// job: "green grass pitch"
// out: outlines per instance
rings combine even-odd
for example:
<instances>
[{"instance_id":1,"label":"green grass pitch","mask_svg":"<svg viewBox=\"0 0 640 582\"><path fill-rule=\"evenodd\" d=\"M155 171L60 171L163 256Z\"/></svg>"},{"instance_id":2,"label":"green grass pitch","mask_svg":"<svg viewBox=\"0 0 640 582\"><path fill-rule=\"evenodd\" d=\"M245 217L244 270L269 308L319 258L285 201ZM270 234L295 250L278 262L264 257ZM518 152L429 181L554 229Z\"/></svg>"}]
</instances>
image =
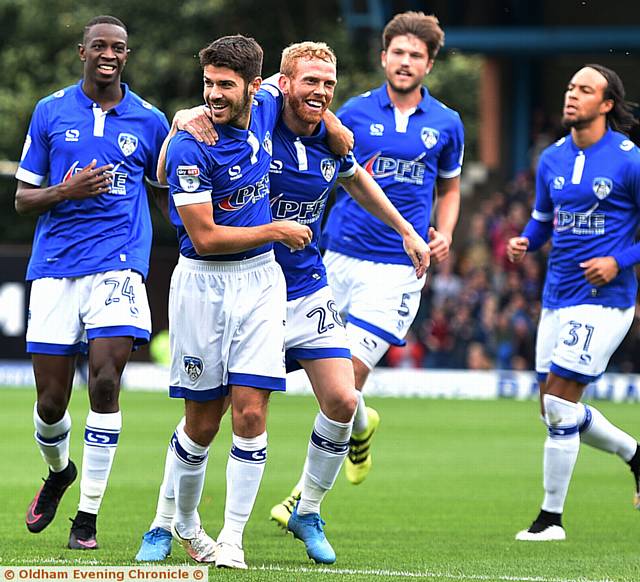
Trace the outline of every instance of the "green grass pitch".
<instances>
[{"instance_id":1,"label":"green grass pitch","mask_svg":"<svg viewBox=\"0 0 640 582\"><path fill-rule=\"evenodd\" d=\"M210 571L210 579L279 580L369 580L516 581L543 582L640 580L640 513L632 508L632 479L626 465L616 457L582 446L564 516L568 539L559 543L515 543L514 534L533 520L541 502L542 443L546 435L534 401L463 401L369 398L368 403L380 411L382 422L374 444L374 467L368 479L358 487L349 484L342 473L323 506L327 535L339 555L335 566L320 569L307 560L303 545L279 530L268 519L269 508L287 494L299 475L316 406L311 397L274 395L270 407L268 463L257 503L245 534L245 552L250 571ZM32 438L33 391L4 389L0 391L3 454L0 459L0 565L131 565L142 535L152 520L167 442L181 414L181 404L161 394L124 392L121 399L125 425L98 523L99 551L75 552L65 549L69 528L68 517L74 515L78 498L78 482L68 491L51 526L39 535L27 533L23 514L46 471ZM206 529L215 538L221 525L225 489L224 474L231 429L226 421L210 454L208 476L200 512ZM87 392L78 390L72 399L72 458L80 463L84 419L87 408ZM637 405L598 403L598 407L617 425L637 435L639 410ZM186 553L175 543L169 564L187 563Z\"/></svg>"}]
</instances>

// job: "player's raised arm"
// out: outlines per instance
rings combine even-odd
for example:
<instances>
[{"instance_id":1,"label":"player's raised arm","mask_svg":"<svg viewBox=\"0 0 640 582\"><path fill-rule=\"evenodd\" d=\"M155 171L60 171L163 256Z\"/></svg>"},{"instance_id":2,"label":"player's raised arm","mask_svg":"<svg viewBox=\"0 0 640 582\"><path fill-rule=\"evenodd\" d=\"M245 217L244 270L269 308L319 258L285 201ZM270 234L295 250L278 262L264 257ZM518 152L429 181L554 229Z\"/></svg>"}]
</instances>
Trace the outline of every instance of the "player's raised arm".
<instances>
[{"instance_id":1,"label":"player's raised arm","mask_svg":"<svg viewBox=\"0 0 640 582\"><path fill-rule=\"evenodd\" d=\"M376 182L362 167L358 165L354 174L348 178L341 178L340 182L353 198L367 211L393 229L402 237L404 250L410 258L416 270L417 278L423 277L430 263L430 247L416 232L412 225L406 220L402 216L389 200L385 193Z\"/></svg>"}]
</instances>

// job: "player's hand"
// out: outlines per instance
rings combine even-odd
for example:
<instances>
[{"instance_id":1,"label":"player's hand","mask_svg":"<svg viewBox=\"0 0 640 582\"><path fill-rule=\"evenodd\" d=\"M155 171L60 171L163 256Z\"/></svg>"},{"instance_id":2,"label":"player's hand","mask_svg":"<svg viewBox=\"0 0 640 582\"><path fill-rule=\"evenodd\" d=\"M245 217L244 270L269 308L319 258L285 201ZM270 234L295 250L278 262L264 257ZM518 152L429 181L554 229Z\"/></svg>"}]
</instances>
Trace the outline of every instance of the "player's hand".
<instances>
[{"instance_id":1,"label":"player's hand","mask_svg":"<svg viewBox=\"0 0 640 582\"><path fill-rule=\"evenodd\" d=\"M579 264L580 267L584 269L584 275L588 282L596 286L601 286L607 284L617 276L620 270L617 261L610 255L605 257L598 257L590 259Z\"/></svg>"},{"instance_id":2,"label":"player's hand","mask_svg":"<svg viewBox=\"0 0 640 582\"><path fill-rule=\"evenodd\" d=\"M435 263L440 263L444 261L448 258L451 244L451 238L440 232L433 227L430 227L428 232L429 242L429 246L431 250L431 256Z\"/></svg>"},{"instance_id":3,"label":"player's hand","mask_svg":"<svg viewBox=\"0 0 640 582\"><path fill-rule=\"evenodd\" d=\"M275 223L277 228L278 236L277 240L289 248L293 251L303 250L312 240L312 231L308 226L300 224L294 221L283 220Z\"/></svg>"},{"instance_id":4,"label":"player's hand","mask_svg":"<svg viewBox=\"0 0 640 582\"><path fill-rule=\"evenodd\" d=\"M508 240L506 251L508 260L513 263L521 262L524 258L529 246L529 239L526 237L513 237Z\"/></svg>"},{"instance_id":5,"label":"player's hand","mask_svg":"<svg viewBox=\"0 0 640 582\"><path fill-rule=\"evenodd\" d=\"M178 129L186 131L194 137L198 141L210 145L215 145L219 137L213 125L210 108L206 106L198 106L190 109L180 110L174 115L173 123Z\"/></svg>"},{"instance_id":6,"label":"player's hand","mask_svg":"<svg viewBox=\"0 0 640 582\"><path fill-rule=\"evenodd\" d=\"M423 277L430 264L431 256L431 250L429 245L414 231L412 233L403 238L403 246L406 253L411 260L416 272L416 277L419 279Z\"/></svg>"},{"instance_id":7,"label":"player's hand","mask_svg":"<svg viewBox=\"0 0 640 582\"><path fill-rule=\"evenodd\" d=\"M98 161L94 159L79 172L73 175L66 181L60 184L59 188L62 198L66 200L76 200L94 197L109 192L112 184L113 176L111 172L113 165L109 164L102 166L96 167Z\"/></svg>"}]
</instances>

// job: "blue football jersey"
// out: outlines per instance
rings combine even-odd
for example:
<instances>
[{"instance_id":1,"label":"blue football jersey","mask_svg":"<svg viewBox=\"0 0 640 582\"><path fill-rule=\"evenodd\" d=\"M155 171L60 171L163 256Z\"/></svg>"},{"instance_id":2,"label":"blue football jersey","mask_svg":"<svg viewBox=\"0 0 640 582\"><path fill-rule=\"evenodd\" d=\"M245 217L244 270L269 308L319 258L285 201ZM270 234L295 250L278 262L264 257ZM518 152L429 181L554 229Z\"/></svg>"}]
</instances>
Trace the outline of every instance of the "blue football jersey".
<instances>
[{"instance_id":1,"label":"blue football jersey","mask_svg":"<svg viewBox=\"0 0 640 582\"><path fill-rule=\"evenodd\" d=\"M427 237L436 179L457 177L461 172L464 136L462 123L458 114L432 97L424 86L422 100L412 114L404 115L394 108L385 85L349 100L339 111L338 118L355 133L354 155L356 159L375 179L398 210L414 227L419 235ZM411 265L411 261L404 251L401 237L392 229L360 207L342 188L337 191L336 203L330 212L323 236L323 246L328 249L358 258L380 262Z\"/></svg>"},{"instance_id":2,"label":"blue football jersey","mask_svg":"<svg viewBox=\"0 0 640 582\"><path fill-rule=\"evenodd\" d=\"M273 157L270 168L271 196L272 215L274 220L291 220L306 225L312 230L313 236L311 243L301 251L293 251L281 243L274 243L276 258L283 270L286 279L288 301L308 295L327 285L325 268L318 248L322 218L329 194L339 177L349 177L355 173L357 165L351 153L344 157L335 156L326 144L326 128L321 121L315 134L310 136L296 136L281 119L275 129L273 143Z\"/></svg>"},{"instance_id":3,"label":"blue football jersey","mask_svg":"<svg viewBox=\"0 0 640 582\"><path fill-rule=\"evenodd\" d=\"M536 199L532 217L541 222L553 222L552 245L543 295L543 306L551 309L580 304L597 304L610 307L626 308L635 305L637 285L634 269L630 266L621 269L619 275L606 285L597 288L587 281L580 263L594 257L615 256L633 245L640 221L640 150L623 134L608 130L600 140L582 151L575 145L570 135L562 138L545 150L541 156L537 172Z\"/></svg>"},{"instance_id":4,"label":"blue football jersey","mask_svg":"<svg viewBox=\"0 0 640 582\"><path fill-rule=\"evenodd\" d=\"M172 222L177 230L181 255L198 260L233 261L242 260L262 254L274 248L272 242L240 253L232 254L201 256L197 254L177 211L177 206L209 202L213 204L213 218L215 223L226 226L249 227L267 224L272 221L269 203L269 168L272 152L272 134L282 107L282 97L279 91L261 89L256 95L253 102L249 128L245 130L226 125L214 125L220 139L213 147L197 141L188 132L178 132L170 142L167 152L167 178L170 188L170 214Z\"/></svg>"},{"instance_id":5,"label":"blue football jersey","mask_svg":"<svg viewBox=\"0 0 640 582\"><path fill-rule=\"evenodd\" d=\"M113 182L109 193L85 199L63 201L39 216L35 232L32 253L27 272L27 279L74 277L113 270L133 269L147 276L152 236L152 229L145 184L145 177L155 183L158 154L169 129L165 115L123 85L123 100L106 113L84 93L81 80L77 85L67 87L39 101L33 113L16 179L39 187L47 181L51 185L62 183L96 159L97 167L113 163Z\"/></svg>"}]
</instances>

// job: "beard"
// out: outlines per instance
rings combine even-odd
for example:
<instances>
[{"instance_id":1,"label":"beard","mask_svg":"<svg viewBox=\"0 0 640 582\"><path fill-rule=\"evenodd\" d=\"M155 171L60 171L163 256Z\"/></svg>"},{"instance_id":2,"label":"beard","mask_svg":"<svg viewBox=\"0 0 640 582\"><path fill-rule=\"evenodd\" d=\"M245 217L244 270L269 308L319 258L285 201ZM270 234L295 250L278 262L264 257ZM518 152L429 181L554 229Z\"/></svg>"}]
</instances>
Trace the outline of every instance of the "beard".
<instances>
[{"instance_id":1,"label":"beard","mask_svg":"<svg viewBox=\"0 0 640 582\"><path fill-rule=\"evenodd\" d=\"M586 117L582 116L568 117L563 115L561 120L561 124L564 129L575 129L579 130L584 128L590 125L597 117L597 116Z\"/></svg>"},{"instance_id":2,"label":"beard","mask_svg":"<svg viewBox=\"0 0 640 582\"><path fill-rule=\"evenodd\" d=\"M411 93L415 90L422 85L422 81L417 79L410 83L409 85L399 86L392 80L388 78L387 80L389 84L393 91L400 94L407 94Z\"/></svg>"},{"instance_id":3,"label":"beard","mask_svg":"<svg viewBox=\"0 0 640 582\"><path fill-rule=\"evenodd\" d=\"M229 118L228 124L235 126L242 126L242 120L249 116L251 104L251 99L247 91L241 101L230 103Z\"/></svg>"},{"instance_id":4,"label":"beard","mask_svg":"<svg viewBox=\"0 0 640 582\"><path fill-rule=\"evenodd\" d=\"M288 99L289 105L296 116L306 123L319 123L326 107L324 107L317 111L311 111L306 107L302 98L294 97L291 94Z\"/></svg>"},{"instance_id":5,"label":"beard","mask_svg":"<svg viewBox=\"0 0 640 582\"><path fill-rule=\"evenodd\" d=\"M247 91L240 100L236 101L224 100L229 109L226 113L226 119L217 119L213 105L215 102L210 103L209 106L214 117L214 123L218 123L226 125L230 125L236 127L243 127L243 120L250 114L251 99Z\"/></svg>"}]
</instances>

